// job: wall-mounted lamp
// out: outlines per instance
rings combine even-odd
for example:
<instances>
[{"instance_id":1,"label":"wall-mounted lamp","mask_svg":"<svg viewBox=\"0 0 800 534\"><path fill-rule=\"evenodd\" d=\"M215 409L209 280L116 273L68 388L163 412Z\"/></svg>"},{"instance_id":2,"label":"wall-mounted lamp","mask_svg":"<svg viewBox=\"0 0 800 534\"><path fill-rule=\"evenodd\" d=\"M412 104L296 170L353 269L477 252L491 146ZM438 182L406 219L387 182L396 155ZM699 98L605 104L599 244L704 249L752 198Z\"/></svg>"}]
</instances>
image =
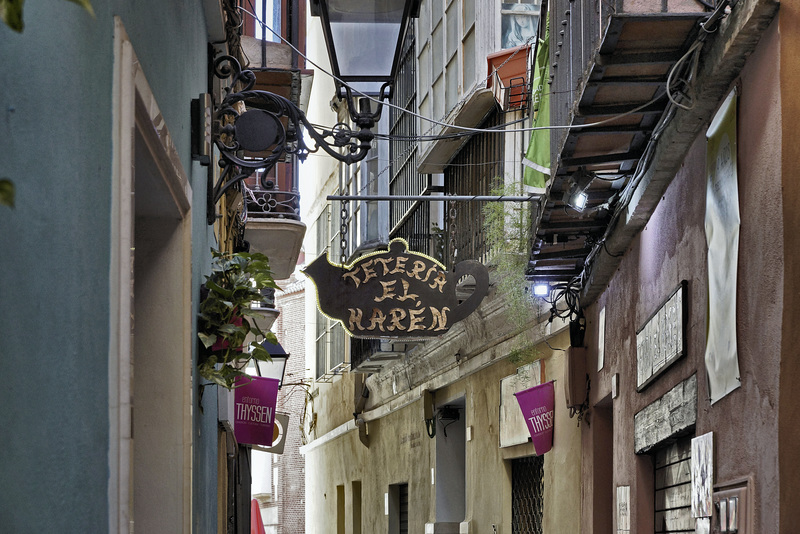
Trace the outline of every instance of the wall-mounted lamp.
<instances>
[{"instance_id":1,"label":"wall-mounted lamp","mask_svg":"<svg viewBox=\"0 0 800 534\"><path fill-rule=\"evenodd\" d=\"M421 0L389 0L366 2L362 0L310 0L311 15L320 17L327 47L339 97L347 99L352 114L357 109L352 104L352 90L371 96L377 96L382 100L390 97L410 19L419 17ZM352 119L358 124L357 116Z\"/></svg>"},{"instance_id":2,"label":"wall-mounted lamp","mask_svg":"<svg viewBox=\"0 0 800 534\"><path fill-rule=\"evenodd\" d=\"M569 187L565 189L564 194L563 201L568 205L577 211L581 212L585 209L588 199L588 195L586 192L596 175L583 167L579 167L577 171L568 179Z\"/></svg>"},{"instance_id":3,"label":"wall-mounted lamp","mask_svg":"<svg viewBox=\"0 0 800 534\"><path fill-rule=\"evenodd\" d=\"M263 341L260 345L270 354L271 362L252 360L255 363L257 376L276 379L279 379L279 389L283 384L287 361L290 355L285 350L279 343L273 344L267 341Z\"/></svg>"},{"instance_id":4,"label":"wall-mounted lamp","mask_svg":"<svg viewBox=\"0 0 800 534\"><path fill-rule=\"evenodd\" d=\"M550 292L550 288L549 284L543 283L536 283L533 287L533 292L534 296L539 297L544 297L548 296Z\"/></svg>"}]
</instances>

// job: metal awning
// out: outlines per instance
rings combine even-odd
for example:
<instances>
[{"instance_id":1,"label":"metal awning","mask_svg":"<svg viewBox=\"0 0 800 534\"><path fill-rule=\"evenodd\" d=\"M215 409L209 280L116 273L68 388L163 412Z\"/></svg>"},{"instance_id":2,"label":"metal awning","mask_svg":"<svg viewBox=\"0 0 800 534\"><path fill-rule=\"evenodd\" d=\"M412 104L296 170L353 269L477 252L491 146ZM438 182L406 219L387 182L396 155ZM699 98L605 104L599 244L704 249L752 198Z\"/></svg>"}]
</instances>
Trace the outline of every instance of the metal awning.
<instances>
[{"instance_id":1,"label":"metal awning","mask_svg":"<svg viewBox=\"0 0 800 534\"><path fill-rule=\"evenodd\" d=\"M549 196L542 207L527 277L535 282L566 283L581 275L588 257L607 232L612 221L611 215L620 192L630 179L643 156L655 129L670 102L665 94L669 73L694 42L701 22L709 13L680 13L612 14L601 43L572 107L569 131L561 147ZM585 171L596 175L586 190L587 202L583 210L579 211L568 205L566 195L575 181L576 173Z\"/></svg>"}]
</instances>

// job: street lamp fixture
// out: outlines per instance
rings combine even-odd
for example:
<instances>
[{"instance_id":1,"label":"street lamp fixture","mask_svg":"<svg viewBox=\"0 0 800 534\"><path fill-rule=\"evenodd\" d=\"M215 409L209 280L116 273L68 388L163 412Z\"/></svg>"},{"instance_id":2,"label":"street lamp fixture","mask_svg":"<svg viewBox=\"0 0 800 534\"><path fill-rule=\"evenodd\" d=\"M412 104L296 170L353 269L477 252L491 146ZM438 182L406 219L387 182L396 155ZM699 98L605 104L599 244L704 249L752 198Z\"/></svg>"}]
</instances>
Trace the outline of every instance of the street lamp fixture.
<instances>
[{"instance_id":1,"label":"street lamp fixture","mask_svg":"<svg viewBox=\"0 0 800 534\"><path fill-rule=\"evenodd\" d=\"M568 179L568 187L565 192L563 200L568 205L577 211L582 212L586 207L588 200L588 195L587 191L596 176L593 172L588 171L583 167L579 167L577 171Z\"/></svg>"},{"instance_id":2,"label":"street lamp fixture","mask_svg":"<svg viewBox=\"0 0 800 534\"><path fill-rule=\"evenodd\" d=\"M391 88L397 72L410 19L419 17L421 0L311 0L311 15L320 17L333 72L336 77L337 92L340 98L345 98L351 103L353 91L382 99L391 97Z\"/></svg>"},{"instance_id":3,"label":"street lamp fixture","mask_svg":"<svg viewBox=\"0 0 800 534\"><path fill-rule=\"evenodd\" d=\"M539 297L544 297L549 296L550 292L550 288L549 284L543 283L537 283L534 285L533 292L534 296Z\"/></svg>"},{"instance_id":4,"label":"street lamp fixture","mask_svg":"<svg viewBox=\"0 0 800 534\"><path fill-rule=\"evenodd\" d=\"M223 99L211 114L210 121L197 112L197 132L210 130L211 140L220 152L220 177L209 190L208 223L213 224L216 218L216 205L225 192L258 170L265 190L268 170L291 153L303 161L309 153L321 149L338 161L349 164L363 160L371 147L374 134L371 130L380 117L383 101L391 97L391 90L410 18L418 16L420 0L311 0L312 15L320 16L334 73L337 77L337 96L346 100L355 129L341 122L328 129L314 126L291 100L271 92L253 89L257 78L251 70L243 69L237 59L228 55L217 57L213 64L214 76L229 81ZM353 102L353 92L374 97L378 102L374 112L367 96L360 98L357 105ZM315 146L311 149L304 143L303 130L313 141ZM204 162L209 160L196 152L194 156Z\"/></svg>"},{"instance_id":5,"label":"street lamp fixture","mask_svg":"<svg viewBox=\"0 0 800 534\"><path fill-rule=\"evenodd\" d=\"M276 379L279 380L279 389L283 384L287 361L290 355L285 350L279 343L273 344L267 341L263 341L260 345L270 354L271 360L270 362L251 360L255 363L257 376Z\"/></svg>"}]
</instances>

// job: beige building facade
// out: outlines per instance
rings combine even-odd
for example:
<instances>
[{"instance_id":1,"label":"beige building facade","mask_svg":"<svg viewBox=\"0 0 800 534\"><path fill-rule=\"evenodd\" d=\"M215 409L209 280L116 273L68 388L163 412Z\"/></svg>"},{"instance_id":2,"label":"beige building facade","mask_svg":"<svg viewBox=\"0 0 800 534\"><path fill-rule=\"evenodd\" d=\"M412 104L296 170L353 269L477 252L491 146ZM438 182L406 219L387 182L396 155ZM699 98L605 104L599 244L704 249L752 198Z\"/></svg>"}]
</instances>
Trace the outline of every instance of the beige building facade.
<instances>
[{"instance_id":1,"label":"beige building facade","mask_svg":"<svg viewBox=\"0 0 800 534\"><path fill-rule=\"evenodd\" d=\"M527 531L525 525L548 532L578 532L580 527L581 428L576 418L571 418L565 399L565 351L570 342L566 324L559 319L550 323L542 313L525 332L515 332L509 322L503 300L492 291L477 311L455 326L446 335L409 349L406 357L376 374L346 372L329 383L317 382L307 409L308 443L300 449L306 460L307 531L319 533L401 532L462 533L506 533ZM538 457L512 392L552 380L555 387L555 412L553 449ZM521 340L535 345L537 361L512 362L509 356Z\"/></svg>"}]
</instances>

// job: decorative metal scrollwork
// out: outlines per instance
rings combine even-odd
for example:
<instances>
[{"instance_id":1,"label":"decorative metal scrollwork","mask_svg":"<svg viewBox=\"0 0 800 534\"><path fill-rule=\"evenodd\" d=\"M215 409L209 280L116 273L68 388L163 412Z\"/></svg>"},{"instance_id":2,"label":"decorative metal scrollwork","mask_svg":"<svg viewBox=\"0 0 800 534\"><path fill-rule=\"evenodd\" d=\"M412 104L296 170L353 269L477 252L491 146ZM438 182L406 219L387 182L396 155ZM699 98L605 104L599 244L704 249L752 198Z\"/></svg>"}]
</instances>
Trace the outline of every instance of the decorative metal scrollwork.
<instances>
[{"instance_id":1,"label":"decorative metal scrollwork","mask_svg":"<svg viewBox=\"0 0 800 534\"><path fill-rule=\"evenodd\" d=\"M214 60L213 73L220 79L230 79L230 85L225 88L225 96L213 114L213 142L221 153L220 165L222 172L210 195L209 223L213 223L215 216L215 205L226 191L258 170L262 170L261 181L264 189L270 189L265 182L270 169L290 153L302 161L312 152L322 149L334 158L347 164L358 162L365 158L375 137L371 129L380 115L380 106L375 113L370 112L368 102L365 109L350 114L361 129L355 132L347 124L339 123L330 129L317 128L309 122L302 111L291 100L270 92L253 89L257 78L253 71L242 68L233 56L224 55ZM311 150L304 141L303 131L315 142Z\"/></svg>"},{"instance_id":2,"label":"decorative metal scrollwork","mask_svg":"<svg viewBox=\"0 0 800 534\"><path fill-rule=\"evenodd\" d=\"M245 220L259 218L265 216L276 217L296 220L300 220L298 205L299 195L293 192L277 191L265 191L246 188L245 193Z\"/></svg>"}]
</instances>

